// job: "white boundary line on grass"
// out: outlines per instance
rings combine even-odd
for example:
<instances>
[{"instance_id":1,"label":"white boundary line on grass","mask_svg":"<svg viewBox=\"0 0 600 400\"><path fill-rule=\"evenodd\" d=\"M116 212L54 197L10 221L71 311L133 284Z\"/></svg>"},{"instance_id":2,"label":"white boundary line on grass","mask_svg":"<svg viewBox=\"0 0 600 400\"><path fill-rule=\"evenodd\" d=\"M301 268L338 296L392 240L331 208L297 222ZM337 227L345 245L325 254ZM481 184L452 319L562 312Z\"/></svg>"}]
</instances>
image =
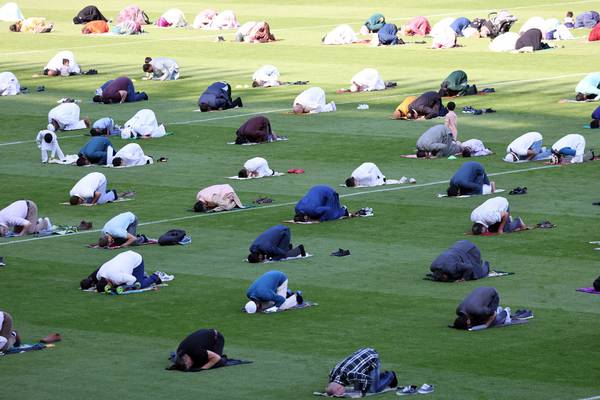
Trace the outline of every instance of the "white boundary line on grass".
<instances>
[{"instance_id":1,"label":"white boundary line on grass","mask_svg":"<svg viewBox=\"0 0 600 400\"><path fill-rule=\"evenodd\" d=\"M185 125L205 122L210 121L229 119L262 114L267 114L289 110L291 109L289 107L284 109L276 109L240 114L230 115L194 120L165 123L167 125ZM509 85L523 83L529 83L553 80L571 77L586 75L587 72L582 73L565 74L549 77L517 80L479 84L482 86L493 86ZM17 141L2 143L0 143L0 147L5 146L22 144L27 143L34 143L36 140L26 140L22 141ZM389 95L369 98L369 100L377 100L402 96L407 96L407 94L396 93ZM82 135L59 136L59 140L71 138L82 137ZM338 104L343 105L356 103L360 101L347 101L349 102L339 102ZM361 101L368 101L363 99Z\"/></svg>"},{"instance_id":2,"label":"white boundary line on grass","mask_svg":"<svg viewBox=\"0 0 600 400\"><path fill-rule=\"evenodd\" d=\"M581 400L595 400L600 399L600 394L599 396L589 397L590 398L578 399Z\"/></svg>"},{"instance_id":3,"label":"white boundary line on grass","mask_svg":"<svg viewBox=\"0 0 600 400\"><path fill-rule=\"evenodd\" d=\"M89 45L72 47L69 49L81 49L90 48L107 47L131 44L140 44L145 42L164 41L179 41L194 40L211 39L216 34L222 34L227 33L219 30L214 31L198 30L198 36L158 38L136 40L126 40L124 37L122 42ZM528 9L532 8L547 7L592 3L598 0L580 0L574 1L544 4L540 4L514 7L510 10ZM466 10L435 14L431 14L426 18L437 17L444 17L456 15L471 15L475 13L496 11L499 9L481 9L477 10ZM0 56L6 57L7 56L22 55L36 53L41 53L49 51L59 51L63 48L47 48L43 49L21 51L17 51L0 53ZM335 27L341 24L326 24L324 25L318 25L282 28L274 30L274 34L280 31L287 31L309 29ZM390 21L410 20L416 16L409 17L399 17L388 19ZM232 29L227 32L234 32ZM207 35L202 35L205 31Z\"/></svg>"},{"instance_id":4,"label":"white boundary line on grass","mask_svg":"<svg viewBox=\"0 0 600 400\"><path fill-rule=\"evenodd\" d=\"M222 215L228 215L236 213L290 206L296 204L296 202L289 202L287 203L273 204L265 206L241 209L236 209L228 212L196 214L173 218L151 221L137 224L143 226L179 221ZM378 189L345 194L338 196L341 198L351 197L368 194L393 191L403 190L415 188L427 187L442 184L446 184L449 180L445 180L407 186L400 186L389 188ZM90 230L66 235L54 235L2 242L0 246L15 244L47 239L65 237L71 237L75 235L81 235L91 233L100 233L100 229ZM488 176L496 176L552 168L557 167L554 165L548 165L544 166L539 166L531 168L527 168L488 174Z\"/></svg>"}]
</instances>

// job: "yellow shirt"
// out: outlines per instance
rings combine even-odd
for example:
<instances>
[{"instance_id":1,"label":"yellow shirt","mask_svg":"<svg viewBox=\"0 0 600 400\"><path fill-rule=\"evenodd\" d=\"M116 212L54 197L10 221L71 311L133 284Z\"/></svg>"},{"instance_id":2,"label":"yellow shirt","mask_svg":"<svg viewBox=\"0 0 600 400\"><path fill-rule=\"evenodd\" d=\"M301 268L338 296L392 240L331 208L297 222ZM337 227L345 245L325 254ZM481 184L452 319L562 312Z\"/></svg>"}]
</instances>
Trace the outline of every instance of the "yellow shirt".
<instances>
[{"instance_id":1,"label":"yellow shirt","mask_svg":"<svg viewBox=\"0 0 600 400\"><path fill-rule=\"evenodd\" d=\"M38 26L43 27L45 27L46 23L46 22L45 18L41 17L31 17L21 21L21 28L20 32L34 32L39 31L39 30Z\"/></svg>"},{"instance_id":2,"label":"yellow shirt","mask_svg":"<svg viewBox=\"0 0 600 400\"><path fill-rule=\"evenodd\" d=\"M396 109L396 111L398 111L402 113L402 115L406 117L408 114L408 108L411 103L416 99L416 96L408 96L408 97L404 99Z\"/></svg>"}]
</instances>

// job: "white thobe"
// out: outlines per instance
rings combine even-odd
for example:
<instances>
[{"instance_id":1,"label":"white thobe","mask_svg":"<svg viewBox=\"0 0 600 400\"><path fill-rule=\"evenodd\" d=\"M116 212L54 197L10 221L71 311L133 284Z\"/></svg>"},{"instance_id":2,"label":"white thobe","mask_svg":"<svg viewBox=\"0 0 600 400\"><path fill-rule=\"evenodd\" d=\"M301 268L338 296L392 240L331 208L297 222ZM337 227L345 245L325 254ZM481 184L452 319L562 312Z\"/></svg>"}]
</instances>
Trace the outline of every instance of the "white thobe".
<instances>
[{"instance_id":1,"label":"white thobe","mask_svg":"<svg viewBox=\"0 0 600 400\"><path fill-rule=\"evenodd\" d=\"M585 139L582 135L578 134L569 134L564 136L552 145L552 150L557 152L566 147L576 150L576 155L571 159L571 163L579 163L583 162L583 155L585 151L585 147L586 143Z\"/></svg>"},{"instance_id":2,"label":"white thobe","mask_svg":"<svg viewBox=\"0 0 600 400\"><path fill-rule=\"evenodd\" d=\"M252 80L258 82L261 86L265 87L278 86L280 85L279 80L280 75L278 70L275 66L271 65L264 65L258 69L252 76Z\"/></svg>"},{"instance_id":3,"label":"white thobe","mask_svg":"<svg viewBox=\"0 0 600 400\"><path fill-rule=\"evenodd\" d=\"M326 35L323 41L323 44L328 45L335 45L350 44L358 41L357 35L349 25L344 24L338 26Z\"/></svg>"},{"instance_id":4,"label":"white thobe","mask_svg":"<svg viewBox=\"0 0 600 400\"><path fill-rule=\"evenodd\" d=\"M132 118L125 123L121 134L122 138L127 139L137 136L143 136L155 138L164 136L166 133L164 125L158 123L154 112L149 109L142 109L135 114Z\"/></svg>"},{"instance_id":5,"label":"white thobe","mask_svg":"<svg viewBox=\"0 0 600 400\"><path fill-rule=\"evenodd\" d=\"M360 87L360 91L370 91L385 90L385 84L381 77L380 73L376 69L372 68L367 68L362 70L353 76L350 82Z\"/></svg>"},{"instance_id":6,"label":"white thobe","mask_svg":"<svg viewBox=\"0 0 600 400\"><path fill-rule=\"evenodd\" d=\"M520 156L527 156L528 151L534 142L539 141L543 139L542 135L538 132L529 132L517 138L507 146L506 152L508 153L512 152Z\"/></svg>"},{"instance_id":7,"label":"white thobe","mask_svg":"<svg viewBox=\"0 0 600 400\"><path fill-rule=\"evenodd\" d=\"M136 143L130 143L121 148L113 157L112 152L107 158L107 163L108 165L112 164L112 159L118 157L122 159L122 163L121 166L128 167L145 165L154 163L151 157L145 155L140 145Z\"/></svg>"},{"instance_id":8,"label":"white thobe","mask_svg":"<svg viewBox=\"0 0 600 400\"><path fill-rule=\"evenodd\" d=\"M20 93L20 84L18 80L14 74L10 72L2 72L0 75L0 96L9 96L16 95Z\"/></svg>"},{"instance_id":9,"label":"white thobe","mask_svg":"<svg viewBox=\"0 0 600 400\"><path fill-rule=\"evenodd\" d=\"M509 52L515 50L516 46L516 43L520 36L514 32L509 32L502 34L493 39L489 46L490 50L494 52Z\"/></svg>"},{"instance_id":10,"label":"white thobe","mask_svg":"<svg viewBox=\"0 0 600 400\"><path fill-rule=\"evenodd\" d=\"M48 162L48 152L50 152L50 158L57 156L59 160L63 160L65 157L58 143L57 137L55 133L48 130L43 130L38 132L38 134L36 138L36 142L41 152L41 159L43 163ZM48 144L44 139L45 134L52 134L52 141Z\"/></svg>"},{"instance_id":11,"label":"white thobe","mask_svg":"<svg viewBox=\"0 0 600 400\"><path fill-rule=\"evenodd\" d=\"M50 124L54 119L59 125L59 129L66 131L71 130L85 129L86 127L85 121L80 120L80 107L75 103L62 103L50 110L48 114L48 123Z\"/></svg>"},{"instance_id":12,"label":"white thobe","mask_svg":"<svg viewBox=\"0 0 600 400\"><path fill-rule=\"evenodd\" d=\"M379 169L374 163L367 162L362 164L352 172L351 176L355 179L356 186L362 186L366 187L379 186L383 185L385 182L385 177Z\"/></svg>"},{"instance_id":13,"label":"white thobe","mask_svg":"<svg viewBox=\"0 0 600 400\"><path fill-rule=\"evenodd\" d=\"M261 157L255 157L245 162L243 167L251 174L256 177L261 177L273 175L274 171L270 169L267 160Z\"/></svg>"},{"instance_id":14,"label":"white thobe","mask_svg":"<svg viewBox=\"0 0 600 400\"><path fill-rule=\"evenodd\" d=\"M70 51L61 51L54 56L48 63L45 68L49 70L56 70L60 71L63 66L63 59L69 59L69 66L67 72L70 73L80 73L81 71L80 66L76 63L74 54Z\"/></svg>"}]
</instances>

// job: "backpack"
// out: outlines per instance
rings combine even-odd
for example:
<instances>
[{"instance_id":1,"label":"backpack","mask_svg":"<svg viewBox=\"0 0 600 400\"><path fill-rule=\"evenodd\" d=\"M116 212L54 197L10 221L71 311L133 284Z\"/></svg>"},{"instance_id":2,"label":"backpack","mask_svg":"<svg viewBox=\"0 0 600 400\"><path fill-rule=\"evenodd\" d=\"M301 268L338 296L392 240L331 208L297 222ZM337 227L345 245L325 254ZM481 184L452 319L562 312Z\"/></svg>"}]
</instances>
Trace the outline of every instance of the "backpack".
<instances>
[{"instance_id":1,"label":"backpack","mask_svg":"<svg viewBox=\"0 0 600 400\"><path fill-rule=\"evenodd\" d=\"M177 229L173 229L168 231L164 234L160 236L158 240L158 244L162 246L166 246L179 244L179 242L183 240L187 233L183 230Z\"/></svg>"},{"instance_id":2,"label":"backpack","mask_svg":"<svg viewBox=\"0 0 600 400\"><path fill-rule=\"evenodd\" d=\"M478 30L479 31L486 21L486 19L478 18L476 18L471 21L470 26Z\"/></svg>"},{"instance_id":3,"label":"backpack","mask_svg":"<svg viewBox=\"0 0 600 400\"><path fill-rule=\"evenodd\" d=\"M120 12L116 19L116 23L118 24L122 23L126 21L133 21L140 25L143 25L151 23L149 19L145 12L135 5L131 5L124 8Z\"/></svg>"}]
</instances>

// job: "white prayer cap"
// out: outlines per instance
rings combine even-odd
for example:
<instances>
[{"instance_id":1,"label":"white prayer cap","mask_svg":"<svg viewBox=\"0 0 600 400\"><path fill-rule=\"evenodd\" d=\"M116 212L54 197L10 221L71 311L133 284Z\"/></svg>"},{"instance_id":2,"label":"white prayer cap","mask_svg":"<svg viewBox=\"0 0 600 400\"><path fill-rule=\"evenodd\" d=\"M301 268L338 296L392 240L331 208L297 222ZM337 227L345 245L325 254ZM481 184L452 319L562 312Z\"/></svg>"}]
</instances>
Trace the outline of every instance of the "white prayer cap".
<instances>
[{"instance_id":1,"label":"white prayer cap","mask_svg":"<svg viewBox=\"0 0 600 400\"><path fill-rule=\"evenodd\" d=\"M256 303L255 302L251 300L244 306L245 309L248 314L252 314L256 313L257 309Z\"/></svg>"},{"instance_id":2,"label":"white prayer cap","mask_svg":"<svg viewBox=\"0 0 600 400\"><path fill-rule=\"evenodd\" d=\"M55 129L54 125L50 123L50 124L47 125L47 129L52 132L56 131L55 130Z\"/></svg>"},{"instance_id":3,"label":"white prayer cap","mask_svg":"<svg viewBox=\"0 0 600 400\"><path fill-rule=\"evenodd\" d=\"M128 139L132 138L132 129L128 127L121 129L121 138L124 139Z\"/></svg>"},{"instance_id":4,"label":"white prayer cap","mask_svg":"<svg viewBox=\"0 0 600 400\"><path fill-rule=\"evenodd\" d=\"M511 163L515 161L514 157L512 153L509 153L504 157L504 161L508 162L512 162Z\"/></svg>"}]
</instances>

